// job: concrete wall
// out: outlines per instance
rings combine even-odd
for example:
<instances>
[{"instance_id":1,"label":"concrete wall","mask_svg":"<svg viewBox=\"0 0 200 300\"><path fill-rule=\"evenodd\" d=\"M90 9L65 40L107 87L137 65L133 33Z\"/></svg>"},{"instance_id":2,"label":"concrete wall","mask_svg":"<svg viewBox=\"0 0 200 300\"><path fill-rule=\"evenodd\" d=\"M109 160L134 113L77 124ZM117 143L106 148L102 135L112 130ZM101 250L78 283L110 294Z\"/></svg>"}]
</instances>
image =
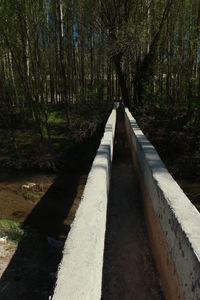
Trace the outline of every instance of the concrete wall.
<instances>
[{"instance_id":1,"label":"concrete wall","mask_svg":"<svg viewBox=\"0 0 200 300\"><path fill-rule=\"evenodd\" d=\"M125 111L125 119L126 129L132 151L133 160L136 165L140 179L144 202L144 208L147 226L154 256L160 275L166 298L172 300L183 299L187 300L200 299L200 215L196 208L191 203L178 185L170 175L155 149L142 133L135 120L127 109Z\"/></svg>"},{"instance_id":2,"label":"concrete wall","mask_svg":"<svg viewBox=\"0 0 200 300\"><path fill-rule=\"evenodd\" d=\"M92 166L85 188L82 199L64 247L62 260L59 269L57 282L52 300L99 300L101 296L102 274L103 260L104 244L106 225L107 203L108 197L110 172L113 153L113 145L116 120L116 110L113 110L109 118L105 127L105 131Z\"/></svg>"}]
</instances>

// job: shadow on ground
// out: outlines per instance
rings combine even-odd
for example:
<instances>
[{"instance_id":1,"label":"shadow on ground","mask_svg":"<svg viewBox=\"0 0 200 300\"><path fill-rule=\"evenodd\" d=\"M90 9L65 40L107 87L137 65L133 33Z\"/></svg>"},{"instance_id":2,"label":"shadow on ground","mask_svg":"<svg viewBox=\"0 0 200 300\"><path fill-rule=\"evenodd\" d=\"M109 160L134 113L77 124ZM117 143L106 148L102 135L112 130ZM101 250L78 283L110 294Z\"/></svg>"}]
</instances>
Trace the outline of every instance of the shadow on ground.
<instances>
[{"instance_id":1,"label":"shadow on ground","mask_svg":"<svg viewBox=\"0 0 200 300\"><path fill-rule=\"evenodd\" d=\"M67 236L82 194L87 177L89 171L103 132L104 124L98 128L94 136L88 141L78 145L69 155L62 170L58 175L53 184L32 211L23 224L24 234L7 268L3 274L0 281L0 300L21 300L25 299L34 300L47 300L52 293L56 280L56 274L59 263L62 257L62 248L56 249L49 244L48 237L52 237L63 243Z\"/></svg>"}]
</instances>

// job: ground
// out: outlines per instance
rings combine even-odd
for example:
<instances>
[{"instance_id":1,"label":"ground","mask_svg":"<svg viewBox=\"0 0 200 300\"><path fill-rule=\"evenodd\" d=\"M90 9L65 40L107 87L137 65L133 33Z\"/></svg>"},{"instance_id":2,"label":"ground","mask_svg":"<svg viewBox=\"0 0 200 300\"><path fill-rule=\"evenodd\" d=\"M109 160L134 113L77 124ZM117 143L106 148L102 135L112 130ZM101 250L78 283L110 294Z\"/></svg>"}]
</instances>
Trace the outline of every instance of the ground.
<instances>
[{"instance_id":1,"label":"ground","mask_svg":"<svg viewBox=\"0 0 200 300\"><path fill-rule=\"evenodd\" d=\"M43 131L43 139L41 139L36 122L33 121L30 115L30 111L26 107L23 111L15 110L14 107L10 118L12 119L13 127L13 133L8 129L7 124L0 119L0 169L11 168L23 171L32 169L37 170L45 170L56 171L62 168L68 152L73 151L73 148L85 141L93 135L98 128L105 120L111 109L111 103L104 101L100 103L85 102L83 106L80 103L74 104L69 107L70 122L67 122L65 110L63 104L49 105L48 108L48 124L50 135L50 139L49 141L45 127ZM13 142L13 134L15 138Z\"/></svg>"}]
</instances>

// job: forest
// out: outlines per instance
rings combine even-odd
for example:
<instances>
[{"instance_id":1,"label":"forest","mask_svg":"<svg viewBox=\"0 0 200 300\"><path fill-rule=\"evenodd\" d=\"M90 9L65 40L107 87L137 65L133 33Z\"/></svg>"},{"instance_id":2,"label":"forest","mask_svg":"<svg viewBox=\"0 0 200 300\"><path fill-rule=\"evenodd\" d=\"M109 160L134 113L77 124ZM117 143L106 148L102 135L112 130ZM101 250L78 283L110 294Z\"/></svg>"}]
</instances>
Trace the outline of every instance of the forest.
<instances>
[{"instance_id":1,"label":"forest","mask_svg":"<svg viewBox=\"0 0 200 300\"><path fill-rule=\"evenodd\" d=\"M55 0L0 0L0 120L1 152L0 165L4 167L24 168L35 167L56 169L58 153L65 153L75 143L92 135L98 126L106 117L114 102L121 100L136 114L150 116L158 121L159 117L166 116L172 127L176 139L176 128L186 130L192 142L198 133L199 119L200 73L200 3L196 0L144 0L113 0L105 1L87 0L83 1Z\"/></svg>"}]
</instances>

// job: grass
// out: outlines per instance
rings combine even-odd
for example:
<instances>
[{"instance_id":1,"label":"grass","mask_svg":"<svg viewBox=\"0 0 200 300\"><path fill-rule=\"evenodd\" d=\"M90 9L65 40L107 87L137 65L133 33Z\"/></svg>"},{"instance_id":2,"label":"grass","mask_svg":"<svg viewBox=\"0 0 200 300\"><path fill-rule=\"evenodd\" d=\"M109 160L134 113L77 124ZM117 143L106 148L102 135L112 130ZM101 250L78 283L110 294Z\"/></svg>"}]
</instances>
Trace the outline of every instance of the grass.
<instances>
[{"instance_id":1,"label":"grass","mask_svg":"<svg viewBox=\"0 0 200 300\"><path fill-rule=\"evenodd\" d=\"M66 122L66 118L65 114L61 111L53 111L55 112L50 112L49 115L48 121L49 125L62 125L64 124L65 126Z\"/></svg>"},{"instance_id":2,"label":"grass","mask_svg":"<svg viewBox=\"0 0 200 300\"><path fill-rule=\"evenodd\" d=\"M17 243L19 242L21 238L24 233L21 227L21 224L15 221L10 220L6 219L1 219L0 222L0 237L7 237L8 241L13 241L11 242Z\"/></svg>"}]
</instances>

